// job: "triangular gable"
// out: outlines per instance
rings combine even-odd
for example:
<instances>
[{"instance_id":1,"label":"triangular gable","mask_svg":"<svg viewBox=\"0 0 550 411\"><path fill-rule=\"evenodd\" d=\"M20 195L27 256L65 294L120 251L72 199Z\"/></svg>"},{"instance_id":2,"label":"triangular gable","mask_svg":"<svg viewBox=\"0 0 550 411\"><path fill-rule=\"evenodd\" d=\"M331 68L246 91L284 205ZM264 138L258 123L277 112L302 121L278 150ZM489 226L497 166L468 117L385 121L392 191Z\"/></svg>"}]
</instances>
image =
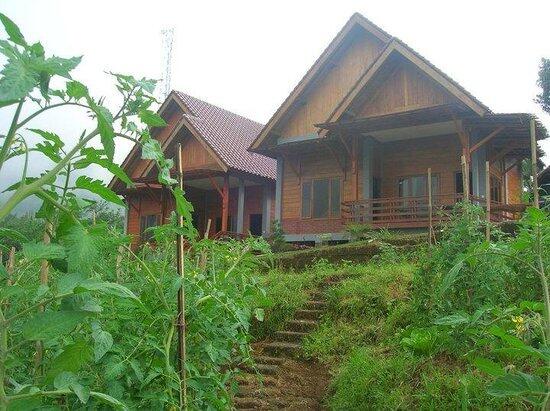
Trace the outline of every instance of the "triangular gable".
<instances>
[{"instance_id":1,"label":"triangular gable","mask_svg":"<svg viewBox=\"0 0 550 411\"><path fill-rule=\"evenodd\" d=\"M403 59L416 68L416 71L422 75L422 81L429 79L439 86L447 93L477 114L481 116L489 112L489 108L483 104L469 93L461 86L434 66L428 61L413 50L397 39L393 39L392 41L371 67L369 67L346 97L341 101L333 112L324 123L336 122L352 105L365 89L372 87L372 83L380 78L379 73L397 56ZM321 137L326 134L328 130L324 130L320 132ZM444 99L443 95L439 94L438 98Z\"/></svg>"},{"instance_id":2,"label":"triangular gable","mask_svg":"<svg viewBox=\"0 0 550 411\"><path fill-rule=\"evenodd\" d=\"M160 141L163 153L183 127L187 128L195 139L219 166L222 170L226 171L228 167L223 161L208 144L202 136L200 132L193 126L190 119L194 116L175 92L171 92L158 110L157 113L163 117L167 123L166 127L155 129L153 137ZM143 160L138 157L140 150L140 146L136 143L123 162L121 166L131 179L141 178L147 176L155 164L152 160ZM178 106L179 112L174 115L168 116L167 112L174 104ZM109 183L109 188L114 189L120 181L115 175Z\"/></svg>"},{"instance_id":3,"label":"triangular gable","mask_svg":"<svg viewBox=\"0 0 550 411\"><path fill-rule=\"evenodd\" d=\"M296 108L295 106L300 105L300 96L313 84L320 74L326 71L334 62L332 58L338 51L342 45L355 28L359 27L365 30L376 38L383 44L387 44L392 38L390 35L371 22L359 13L355 13L348 21L317 60L274 114L251 145L250 150L257 152L268 136L289 111Z\"/></svg>"},{"instance_id":4,"label":"triangular gable","mask_svg":"<svg viewBox=\"0 0 550 411\"><path fill-rule=\"evenodd\" d=\"M221 170L227 171L228 166L210 145L198 129L193 124L193 119L196 118L193 112L189 108L175 92L172 92L171 95L180 107L183 113L183 115L178 126L164 142L161 147L164 153L166 151L176 136L182 128L186 128L190 133L193 138L194 142L191 142L197 151L201 148L201 152L210 157L213 162L217 163ZM147 176L154 166L154 162L149 159L149 164L142 174L142 177ZM190 143L189 139L184 143Z\"/></svg>"}]
</instances>

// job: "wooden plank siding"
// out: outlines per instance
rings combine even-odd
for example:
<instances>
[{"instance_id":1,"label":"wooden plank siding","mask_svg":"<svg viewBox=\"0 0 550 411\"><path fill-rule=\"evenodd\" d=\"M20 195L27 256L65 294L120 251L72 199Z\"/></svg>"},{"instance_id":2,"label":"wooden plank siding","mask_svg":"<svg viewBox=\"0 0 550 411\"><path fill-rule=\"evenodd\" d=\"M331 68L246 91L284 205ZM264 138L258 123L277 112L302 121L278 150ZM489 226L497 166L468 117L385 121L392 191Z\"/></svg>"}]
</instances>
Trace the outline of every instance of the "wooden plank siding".
<instances>
[{"instance_id":1,"label":"wooden plank siding","mask_svg":"<svg viewBox=\"0 0 550 411\"><path fill-rule=\"evenodd\" d=\"M363 97L366 101L357 111L359 117L369 117L412 110L450 103L456 100L438 84L410 63L406 63L402 62L392 70L388 77L375 89L371 91L367 91Z\"/></svg>"},{"instance_id":2,"label":"wooden plank siding","mask_svg":"<svg viewBox=\"0 0 550 411\"><path fill-rule=\"evenodd\" d=\"M342 45L338 56L333 57L333 61L308 92L301 96L301 104L290 113L280 128L281 139L289 138L306 135L317 131L314 124L322 122L328 117L338 103L352 87L367 68L374 62L385 46L382 41L362 28L356 27L348 41Z\"/></svg>"}]
</instances>

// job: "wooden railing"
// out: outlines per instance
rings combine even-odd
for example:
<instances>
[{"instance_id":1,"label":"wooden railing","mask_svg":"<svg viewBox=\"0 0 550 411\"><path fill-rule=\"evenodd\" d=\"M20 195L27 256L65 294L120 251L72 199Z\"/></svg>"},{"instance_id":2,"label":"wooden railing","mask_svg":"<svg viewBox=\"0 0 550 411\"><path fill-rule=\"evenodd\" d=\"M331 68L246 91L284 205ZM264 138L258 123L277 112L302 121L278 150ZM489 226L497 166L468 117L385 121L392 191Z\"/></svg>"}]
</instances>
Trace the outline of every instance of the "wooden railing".
<instances>
[{"instance_id":1,"label":"wooden railing","mask_svg":"<svg viewBox=\"0 0 550 411\"><path fill-rule=\"evenodd\" d=\"M370 224L375 227L427 227L429 223L429 206L428 195L418 197L403 197L368 199L342 202L342 215L346 223ZM462 194L438 194L433 196L432 203L432 222L437 223L448 219L455 204L462 199ZM491 202L491 220L497 222L517 219L519 213L525 209L525 205L507 205ZM476 197L469 197L472 202L485 206L485 199Z\"/></svg>"}]
</instances>

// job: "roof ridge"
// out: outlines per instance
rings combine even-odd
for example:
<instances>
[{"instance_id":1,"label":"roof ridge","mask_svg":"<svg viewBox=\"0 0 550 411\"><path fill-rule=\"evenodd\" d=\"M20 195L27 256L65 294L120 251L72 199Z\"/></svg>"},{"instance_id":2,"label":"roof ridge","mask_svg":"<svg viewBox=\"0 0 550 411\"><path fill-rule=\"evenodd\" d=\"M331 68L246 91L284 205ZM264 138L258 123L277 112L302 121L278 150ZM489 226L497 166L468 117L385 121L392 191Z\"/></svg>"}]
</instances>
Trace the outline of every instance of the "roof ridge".
<instances>
[{"instance_id":1,"label":"roof ridge","mask_svg":"<svg viewBox=\"0 0 550 411\"><path fill-rule=\"evenodd\" d=\"M233 116L235 116L245 120L256 124L259 126L263 127L265 125L261 123L244 116L214 104L208 102L202 99L193 96L187 93L177 90L173 89L172 91L179 95L182 95L201 102L202 103L206 105L225 112ZM195 117L200 118L200 117L195 116Z\"/></svg>"}]
</instances>

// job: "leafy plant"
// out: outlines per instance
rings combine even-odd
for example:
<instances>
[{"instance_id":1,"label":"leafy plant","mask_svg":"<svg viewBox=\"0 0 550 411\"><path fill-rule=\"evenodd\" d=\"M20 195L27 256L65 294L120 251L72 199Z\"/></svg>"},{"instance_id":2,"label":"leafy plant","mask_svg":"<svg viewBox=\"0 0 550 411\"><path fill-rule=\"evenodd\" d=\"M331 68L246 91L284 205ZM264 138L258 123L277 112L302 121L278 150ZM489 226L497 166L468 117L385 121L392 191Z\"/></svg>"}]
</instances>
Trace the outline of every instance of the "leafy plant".
<instances>
[{"instance_id":1,"label":"leafy plant","mask_svg":"<svg viewBox=\"0 0 550 411\"><path fill-rule=\"evenodd\" d=\"M112 113L104 98L94 98L86 85L72 78L71 73L82 58L48 57L41 43L28 43L16 25L1 13L0 19L9 39L0 41L0 52L6 57L0 80L0 107L14 112L8 130L0 136L0 174L7 164L22 164L21 179L6 190L10 195L0 208L1 236L17 243L21 250L9 271L0 264L0 280L5 285L0 290L0 409L31 409L62 404L69 409L82 408L183 408L185 395L175 365L176 294L183 284L188 298L186 310L189 360L186 364L189 396L187 406L198 409L228 409L231 378L243 363L249 364L249 328L252 318L263 319L263 311L254 305L261 295L261 288L253 274L258 263L252 252L268 252L263 240L250 240L244 243L197 241L191 217L192 207L169 173L175 164L164 156L159 142L152 137L150 129L165 126L164 120L153 111L155 81L110 72L122 103ZM176 213L184 218L184 228L170 224L157 228L159 241L155 249L144 247L138 256L129 246L129 239L115 229L117 219L93 201L82 198L84 191L115 205L124 206L122 200L102 182L86 176L86 170L91 164L101 166L130 187L133 183L121 167L113 162L116 141L122 138L132 141L140 148L143 159L153 161L158 169L158 180L171 191L175 199ZM72 148L53 131L35 128L32 121L50 110L59 110L73 106L87 113L96 126L74 138ZM22 200L35 195L43 201L36 217L45 221L38 236L32 228L27 235L18 224L8 225L10 213ZM184 235L188 243L185 261L187 275L184 280L176 274L172 241L176 234ZM35 176L27 175L30 153L48 166ZM39 142L29 145L31 135Z\"/></svg>"}]
</instances>

